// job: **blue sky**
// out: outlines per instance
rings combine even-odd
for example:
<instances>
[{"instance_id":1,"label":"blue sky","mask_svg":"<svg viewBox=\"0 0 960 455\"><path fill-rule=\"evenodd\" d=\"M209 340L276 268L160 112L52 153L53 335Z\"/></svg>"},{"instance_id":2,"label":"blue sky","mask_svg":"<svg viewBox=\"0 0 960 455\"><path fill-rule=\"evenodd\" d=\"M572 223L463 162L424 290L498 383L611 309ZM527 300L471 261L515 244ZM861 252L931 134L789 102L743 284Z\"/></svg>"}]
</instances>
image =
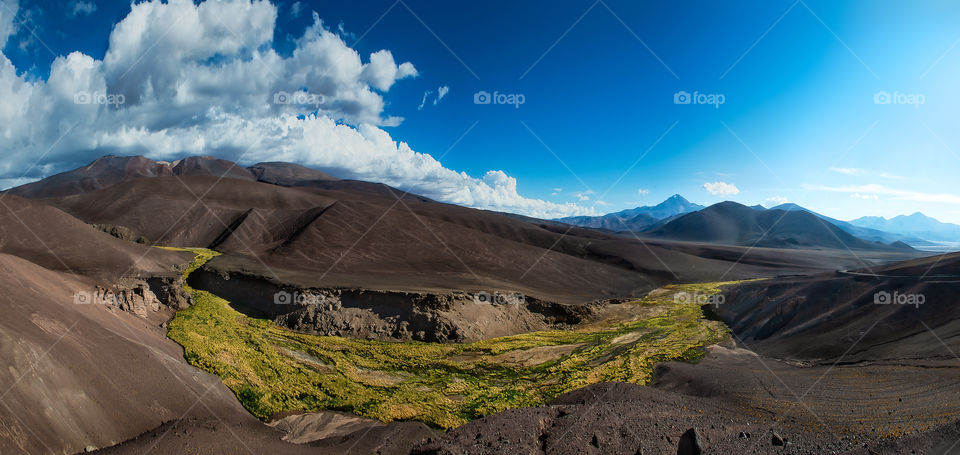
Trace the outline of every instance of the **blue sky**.
<instances>
[{"instance_id":1,"label":"blue sky","mask_svg":"<svg viewBox=\"0 0 960 455\"><path fill-rule=\"evenodd\" d=\"M960 132L954 127L960 95L956 82L960 67L960 6L954 2L830 1L708 2L547 1L405 2L275 2L275 24L270 42L259 43L288 58L298 47L297 41L314 23L313 12L366 62L369 54L387 48L397 62L412 62L418 73L377 92L384 103L379 118L402 117L404 121L377 124L391 138L440 161L443 167L481 180L492 169L516 179L516 190L521 197L559 204L544 213L556 214L571 205L600 213L655 203L677 192L702 205L730 199L750 205L787 200L843 220L868 215L892 216L920 211L945 221L960 223ZM131 13L129 3L94 0L95 11L72 14L78 2L19 2L15 23L20 25L2 50L23 81L47 81L54 58L78 51L97 61L105 60L113 27ZM428 187L430 178L395 169L370 167L363 161L357 175L415 189ZM40 169L50 172L98 151L82 146L73 154L60 143ZM475 104L475 93L521 94L523 105ZM719 105L675 104L675 93L682 91L724 101ZM530 205L450 198L474 206L521 211ZM341 170L354 164L314 157L303 162ZM196 150L156 150L150 142L147 150L160 159ZM332 115L334 119L354 127L365 121ZM140 146L110 148L121 153L145 152ZM209 152L230 157L231 147L223 146ZM439 87L450 91L434 105ZM227 57L245 59L249 49Z\"/></svg>"}]
</instances>

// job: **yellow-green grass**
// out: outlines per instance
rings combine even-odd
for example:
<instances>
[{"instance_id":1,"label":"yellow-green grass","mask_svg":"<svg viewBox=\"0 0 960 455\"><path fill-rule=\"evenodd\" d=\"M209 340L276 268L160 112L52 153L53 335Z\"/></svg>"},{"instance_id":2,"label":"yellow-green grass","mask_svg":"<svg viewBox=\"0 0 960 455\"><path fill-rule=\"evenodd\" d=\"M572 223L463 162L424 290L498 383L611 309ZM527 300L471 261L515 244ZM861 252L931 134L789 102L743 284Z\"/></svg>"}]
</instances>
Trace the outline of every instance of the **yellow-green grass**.
<instances>
[{"instance_id":1,"label":"yellow-green grass","mask_svg":"<svg viewBox=\"0 0 960 455\"><path fill-rule=\"evenodd\" d=\"M637 306L660 305L654 317L628 322L615 322L583 329L542 331L463 344L375 341L303 334L278 327L269 320L250 318L232 309L229 302L211 293L187 287L196 305L179 312L169 326L169 337L183 346L189 363L219 376L250 412L263 420L283 411L341 410L384 421L416 419L443 428L457 427L467 421L507 409L540 405L561 394L596 382L615 381L648 384L655 363L673 360L695 361L703 354L703 347L727 339L728 332L721 322L704 320L700 305L675 302L675 292L715 294L724 283L671 286L669 291L631 303ZM512 351L558 346L558 355L547 356L542 363L506 362L495 356ZM188 275L218 254L208 250L195 250L196 258L184 275Z\"/></svg>"}]
</instances>

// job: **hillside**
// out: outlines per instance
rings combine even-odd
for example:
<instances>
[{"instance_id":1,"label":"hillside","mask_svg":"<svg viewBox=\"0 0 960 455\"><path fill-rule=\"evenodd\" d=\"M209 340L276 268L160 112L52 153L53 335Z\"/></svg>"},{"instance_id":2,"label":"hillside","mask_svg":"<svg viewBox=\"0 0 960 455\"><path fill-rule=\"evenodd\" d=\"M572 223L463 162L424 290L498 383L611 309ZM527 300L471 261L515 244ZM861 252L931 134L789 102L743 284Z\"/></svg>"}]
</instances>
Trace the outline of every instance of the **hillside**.
<instances>
[{"instance_id":1,"label":"hillside","mask_svg":"<svg viewBox=\"0 0 960 455\"><path fill-rule=\"evenodd\" d=\"M800 359L831 359L843 355L851 343L862 337L853 352L849 352L844 360L850 363L857 360L924 359L927 364L955 360L937 337L957 352L956 340L960 330L960 308L957 304L957 297L960 293L960 253L926 258L856 271L800 278L786 278L738 286L726 293L726 303L717 313L753 349L770 355ZM897 296L923 296L912 304L894 302Z\"/></svg>"},{"instance_id":2,"label":"hillside","mask_svg":"<svg viewBox=\"0 0 960 455\"><path fill-rule=\"evenodd\" d=\"M4 193L30 198L58 197L99 190L120 182L141 178L172 176L192 176L201 175L255 180L254 176L248 171L228 161L209 157L192 157L173 162L154 161L142 156L105 156L86 166L49 177L41 181L27 184L9 190Z\"/></svg>"},{"instance_id":3,"label":"hillside","mask_svg":"<svg viewBox=\"0 0 960 455\"><path fill-rule=\"evenodd\" d=\"M773 209L761 211L733 202L723 202L693 213L685 215L645 233L652 237L679 240L774 248L877 250L881 251L896 249L891 246L859 239L806 211Z\"/></svg>"}]
</instances>

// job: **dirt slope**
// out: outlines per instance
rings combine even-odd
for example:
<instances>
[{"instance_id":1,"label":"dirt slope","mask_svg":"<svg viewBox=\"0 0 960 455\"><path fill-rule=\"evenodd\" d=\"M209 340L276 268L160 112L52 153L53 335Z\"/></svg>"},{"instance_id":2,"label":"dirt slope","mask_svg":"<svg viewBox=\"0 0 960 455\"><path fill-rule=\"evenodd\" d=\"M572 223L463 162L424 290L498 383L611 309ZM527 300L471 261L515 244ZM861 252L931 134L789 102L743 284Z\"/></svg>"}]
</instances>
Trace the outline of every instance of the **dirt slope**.
<instances>
[{"instance_id":1,"label":"dirt slope","mask_svg":"<svg viewBox=\"0 0 960 455\"><path fill-rule=\"evenodd\" d=\"M17 257L0 253L0 338L0 355L8 366L0 371L0 453L75 453L89 446L100 447L114 444L169 420L188 415L218 415L225 419L249 420L246 413L217 378L186 365L179 346L167 339L163 330L133 315L102 305L77 305L73 294L92 287L95 282L46 269Z\"/></svg>"},{"instance_id":2,"label":"dirt slope","mask_svg":"<svg viewBox=\"0 0 960 455\"><path fill-rule=\"evenodd\" d=\"M15 196L1 195L0 200L0 252L22 257L47 268L84 275L161 275L173 273L172 265L183 262L182 254L153 249L146 246L122 241L98 230L56 208Z\"/></svg>"},{"instance_id":3,"label":"dirt slope","mask_svg":"<svg viewBox=\"0 0 960 455\"><path fill-rule=\"evenodd\" d=\"M788 278L745 284L727 292L727 303L718 310L719 315L743 341L759 352L778 357L818 361L843 357L843 362L896 360L901 362L931 364L956 361L943 344L960 353L960 254L927 258L889 266L801 278Z\"/></svg>"}]
</instances>

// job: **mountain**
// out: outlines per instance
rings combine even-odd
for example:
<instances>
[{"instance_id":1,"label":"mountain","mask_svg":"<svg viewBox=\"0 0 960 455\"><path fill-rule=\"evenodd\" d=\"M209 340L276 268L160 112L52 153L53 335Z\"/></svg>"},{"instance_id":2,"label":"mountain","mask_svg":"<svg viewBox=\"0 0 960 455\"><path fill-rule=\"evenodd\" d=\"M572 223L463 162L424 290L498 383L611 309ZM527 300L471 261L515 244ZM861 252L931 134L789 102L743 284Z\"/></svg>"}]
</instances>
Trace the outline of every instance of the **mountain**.
<instances>
[{"instance_id":1,"label":"mountain","mask_svg":"<svg viewBox=\"0 0 960 455\"><path fill-rule=\"evenodd\" d=\"M774 248L877 250L894 250L892 246L859 239L804 210L789 210L773 209L761 211L736 203L727 201L680 217L646 233L650 236L679 240Z\"/></svg>"},{"instance_id":2,"label":"mountain","mask_svg":"<svg viewBox=\"0 0 960 455\"><path fill-rule=\"evenodd\" d=\"M697 274L710 273L712 261L651 246L656 256L634 241L593 231L547 228L496 213L434 202L379 183L339 180L285 181L287 187L244 179L192 176L178 177L135 178L100 190L43 200L90 224L123 226L155 243L172 246L211 247L228 255L210 263L231 270L247 270L276 281L323 287L360 287L377 290L450 292L463 289L517 290L550 301L582 301L601 296L627 296L675 278L657 257L668 263L700 263Z\"/></svg>"},{"instance_id":3,"label":"mountain","mask_svg":"<svg viewBox=\"0 0 960 455\"><path fill-rule=\"evenodd\" d=\"M873 242L877 242L889 244L898 242L907 244L913 246L924 246L930 244L927 240L919 237L897 233L884 229L873 228L869 226L863 226L829 217L818 213L793 203L785 203L772 208L771 210L804 211L812 214L838 227L844 231L856 237Z\"/></svg>"},{"instance_id":4,"label":"mountain","mask_svg":"<svg viewBox=\"0 0 960 455\"><path fill-rule=\"evenodd\" d=\"M170 176L192 176L201 175L256 180L255 176L248 171L229 161L208 157L192 157L172 162L156 161L140 156L105 156L84 167L62 173L6 191L5 193L30 198L58 197L99 190L120 182L134 179Z\"/></svg>"},{"instance_id":5,"label":"mountain","mask_svg":"<svg viewBox=\"0 0 960 455\"><path fill-rule=\"evenodd\" d=\"M706 281L720 278L733 264L729 279L761 276L786 267L793 271L839 267L836 261L857 263L854 258L813 259L811 255L749 251L727 246L682 245L652 241L641 242L620 236L437 202L381 184L337 179L310 169L284 163L261 163L246 170L227 162L211 162L206 159L186 159L216 170L233 169L224 179L215 172L196 172L192 175L170 176L160 171L147 178L143 172L121 173L99 160L92 165L11 190L12 193L47 194L61 185L64 175L79 175L96 182L123 181L92 192L80 187L75 195L41 198L43 202L92 225L112 226L164 246L209 247L226 254L210 263L209 267L266 279L276 284L323 288L346 288L396 292L427 292L438 295L477 289L518 291L542 301L577 304L603 297L629 297L674 281ZM657 206L638 209L661 217L697 207L677 195ZM165 168L164 164L134 157L138 169ZM738 262L745 252L750 257Z\"/></svg>"},{"instance_id":6,"label":"mountain","mask_svg":"<svg viewBox=\"0 0 960 455\"><path fill-rule=\"evenodd\" d=\"M955 242L960 242L960 225L944 223L918 212L908 216L902 215L889 219L881 217L862 217L848 222L853 225L865 228L875 229L918 238L930 241Z\"/></svg>"},{"instance_id":7,"label":"mountain","mask_svg":"<svg viewBox=\"0 0 960 455\"><path fill-rule=\"evenodd\" d=\"M661 220L699 210L705 207L690 202L678 194L675 194L658 205L652 206L644 206L599 216L581 216L561 218L556 220L562 222L582 227L611 230L616 232L627 231L633 231L637 232L647 229Z\"/></svg>"}]
</instances>

